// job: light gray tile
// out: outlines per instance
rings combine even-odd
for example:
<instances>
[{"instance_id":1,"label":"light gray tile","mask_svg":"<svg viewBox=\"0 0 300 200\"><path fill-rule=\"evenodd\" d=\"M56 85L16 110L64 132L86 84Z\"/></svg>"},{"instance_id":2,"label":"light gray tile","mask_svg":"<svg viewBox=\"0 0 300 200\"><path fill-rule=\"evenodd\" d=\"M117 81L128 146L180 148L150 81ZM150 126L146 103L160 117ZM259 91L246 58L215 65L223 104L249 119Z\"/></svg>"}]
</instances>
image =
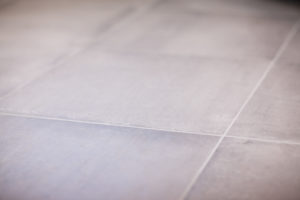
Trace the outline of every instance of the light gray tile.
<instances>
[{"instance_id":1,"label":"light gray tile","mask_svg":"<svg viewBox=\"0 0 300 200\"><path fill-rule=\"evenodd\" d=\"M281 57L281 60L292 63L300 65L300 58L299 54L300 50L300 30L298 30L298 31L293 39Z\"/></svg>"},{"instance_id":2,"label":"light gray tile","mask_svg":"<svg viewBox=\"0 0 300 200\"><path fill-rule=\"evenodd\" d=\"M300 75L300 61L299 57L300 45L300 32L298 34L285 52L282 58L270 72L265 81L264 81L259 89L247 106L230 132L229 135L248 136L262 138L285 140L295 141L300 142L300 83L299 79Z\"/></svg>"},{"instance_id":3,"label":"light gray tile","mask_svg":"<svg viewBox=\"0 0 300 200\"><path fill-rule=\"evenodd\" d=\"M228 125L259 78L266 66L266 62L256 62L234 61L190 57L154 56L137 54L133 55L121 55L102 53L95 49L71 61L63 67L51 73L11 96L0 101L0 110L7 112L22 113L41 115L118 124L122 124L168 130L186 131L196 133L207 133L221 134Z\"/></svg>"},{"instance_id":4,"label":"light gray tile","mask_svg":"<svg viewBox=\"0 0 300 200\"><path fill-rule=\"evenodd\" d=\"M107 51L110 50L124 52L140 52L154 54L163 54L195 56L212 57L223 57L233 59L239 59L272 58L284 40L286 36L295 22L295 20L277 19L270 17L261 18L238 16L222 16L206 14L187 14L149 13L145 13L144 15L110 32L109 36L99 41L98 47Z\"/></svg>"},{"instance_id":5,"label":"light gray tile","mask_svg":"<svg viewBox=\"0 0 300 200\"><path fill-rule=\"evenodd\" d=\"M164 0L159 4L158 4L155 10L156 11L167 13L207 13L217 15L226 15L245 16L260 17L269 16L273 18L292 17L299 17L300 11L300 7L296 5L297 2L278 0L208 0Z\"/></svg>"},{"instance_id":6,"label":"light gray tile","mask_svg":"<svg viewBox=\"0 0 300 200\"><path fill-rule=\"evenodd\" d=\"M214 200L218 199L227 200L267 200L265 199L280 200L284 199L293 200L298 200L300 197L300 176L299 172L300 164L300 146L296 145L291 145L264 143L250 141L244 140L226 139L222 144L209 164L197 182L190 194L188 200Z\"/></svg>"},{"instance_id":7,"label":"light gray tile","mask_svg":"<svg viewBox=\"0 0 300 200\"><path fill-rule=\"evenodd\" d=\"M0 199L5 200L33 200L37 199L54 200L89 200L96 199L117 200L122 199L141 200L145 199L168 200L177 199L206 157L208 153L216 142L217 137L200 136L135 129L73 123L69 122L28 119L13 117L8 117L0 116Z\"/></svg>"},{"instance_id":8,"label":"light gray tile","mask_svg":"<svg viewBox=\"0 0 300 200\"><path fill-rule=\"evenodd\" d=\"M0 96L4 95L13 89L29 81L42 74L53 66L56 61L73 53L82 48L94 38L101 33L102 28L108 27L111 23L116 21L116 17L122 14L130 6L130 2L110 1L77 1L63 0L45 1L30 0L26 1L17 1L11 5L1 9L0 15Z\"/></svg>"}]
</instances>

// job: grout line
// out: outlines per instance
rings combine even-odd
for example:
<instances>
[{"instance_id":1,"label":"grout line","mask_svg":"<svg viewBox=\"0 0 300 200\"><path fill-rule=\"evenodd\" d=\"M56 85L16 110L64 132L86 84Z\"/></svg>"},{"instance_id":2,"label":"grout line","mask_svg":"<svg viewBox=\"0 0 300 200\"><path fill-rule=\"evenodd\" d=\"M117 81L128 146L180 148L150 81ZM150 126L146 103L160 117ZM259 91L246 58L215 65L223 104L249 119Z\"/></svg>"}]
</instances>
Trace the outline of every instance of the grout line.
<instances>
[{"instance_id":1,"label":"grout line","mask_svg":"<svg viewBox=\"0 0 300 200\"><path fill-rule=\"evenodd\" d=\"M157 128L143 127L136 126L132 125L122 124L116 124L108 122L100 122L85 120L68 119L56 117L43 116L37 115L22 114L18 113L14 113L4 112L0 111L0 115L16 117L45 120L58 121L65 122L78 123L92 125L96 125L107 126L123 128L128 128L146 130L156 131L165 132L170 132L183 134L196 135L209 136L218 137L222 136L219 134L209 133L204 131L198 134L199 133L181 131L177 130L169 130Z\"/></svg>"},{"instance_id":2,"label":"grout line","mask_svg":"<svg viewBox=\"0 0 300 200\"><path fill-rule=\"evenodd\" d=\"M243 111L246 106L250 101L264 80L276 63L287 47L297 32L299 28L300 24L300 18L292 27L288 34L287 35L284 39L283 42L276 53L274 57L271 61L266 68L266 69L244 102L234 117L231 122L222 135L207 157L202 165L198 170L194 176L189 184L188 184L183 193L180 197L179 200L185 200L188 196L190 192L193 188L196 182L203 172L209 163L219 147L226 136L240 115Z\"/></svg>"},{"instance_id":3,"label":"grout line","mask_svg":"<svg viewBox=\"0 0 300 200\"><path fill-rule=\"evenodd\" d=\"M92 125L107 126L119 128L127 128L143 130L147 130L161 132L172 133L185 134L183 135L189 134L187 135L203 136L220 137L222 136L218 134L208 133L204 131L198 133L185 131L171 130L155 128L146 127L142 127L130 125L122 124L118 124L106 122L99 122L83 120L77 120L61 118L53 117L42 116L25 114L13 113L4 112L0 111L0 115L5 116L9 116L21 118L26 118L40 120L46 120L63 122L67 122L81 124ZM268 139L252 137L243 136L239 136L229 135L230 136L225 136L226 138L241 139L255 141L262 142L279 144L296 145L300 145L300 142L295 142L287 140L285 141L274 139Z\"/></svg>"},{"instance_id":4,"label":"grout line","mask_svg":"<svg viewBox=\"0 0 300 200\"><path fill-rule=\"evenodd\" d=\"M287 141L283 140L269 139L265 138L267 139L261 138L252 137L242 136L226 136L226 138L241 139L255 141L267 143L279 144L296 145L300 145L300 142Z\"/></svg>"}]
</instances>

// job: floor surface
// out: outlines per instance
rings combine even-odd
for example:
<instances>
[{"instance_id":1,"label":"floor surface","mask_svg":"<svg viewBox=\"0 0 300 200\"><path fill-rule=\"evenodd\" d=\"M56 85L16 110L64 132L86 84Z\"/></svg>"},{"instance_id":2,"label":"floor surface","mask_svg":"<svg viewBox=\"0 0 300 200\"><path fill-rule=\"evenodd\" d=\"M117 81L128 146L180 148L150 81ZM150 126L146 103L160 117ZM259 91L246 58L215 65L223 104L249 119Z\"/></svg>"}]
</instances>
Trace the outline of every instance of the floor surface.
<instances>
[{"instance_id":1,"label":"floor surface","mask_svg":"<svg viewBox=\"0 0 300 200\"><path fill-rule=\"evenodd\" d=\"M296 2L273 0L0 0L0 200L219 200L300 200L300 6Z\"/></svg>"}]
</instances>

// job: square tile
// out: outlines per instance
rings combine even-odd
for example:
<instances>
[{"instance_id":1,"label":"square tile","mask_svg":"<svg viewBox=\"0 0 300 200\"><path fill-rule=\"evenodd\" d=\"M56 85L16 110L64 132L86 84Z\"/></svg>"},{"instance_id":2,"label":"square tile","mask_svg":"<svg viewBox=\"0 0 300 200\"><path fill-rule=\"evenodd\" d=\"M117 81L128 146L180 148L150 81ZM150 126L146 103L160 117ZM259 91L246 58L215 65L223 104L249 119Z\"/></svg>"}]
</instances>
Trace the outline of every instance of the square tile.
<instances>
[{"instance_id":1,"label":"square tile","mask_svg":"<svg viewBox=\"0 0 300 200\"><path fill-rule=\"evenodd\" d=\"M95 49L89 51L60 68L50 73L0 102L0 110L6 112L21 113L100 122L153 128L158 129L199 133L222 134L258 80L266 66L265 61L255 62L235 61L189 57L184 57L132 54L122 55L103 53Z\"/></svg>"},{"instance_id":2,"label":"square tile","mask_svg":"<svg viewBox=\"0 0 300 200\"><path fill-rule=\"evenodd\" d=\"M189 195L188 200L217 200L215 199L230 200L242 199L245 200L267 200L265 199L280 200L284 199L293 200L298 200L300 197L300 176L299 172L300 164L300 145L293 145L266 143L243 140L231 139L225 139L207 167L196 183L194 188Z\"/></svg>"},{"instance_id":3,"label":"square tile","mask_svg":"<svg viewBox=\"0 0 300 200\"><path fill-rule=\"evenodd\" d=\"M192 135L136 129L124 128L67 122L42 120L0 116L0 128L1 132L0 139L0 199L6 200L10 199L19 200L64 200L68 199L77 200L86 199L90 200L107 199L112 200L122 199L141 200L145 199L170 200L176 199L180 196L199 166L201 165L217 140L217 137Z\"/></svg>"},{"instance_id":4,"label":"square tile","mask_svg":"<svg viewBox=\"0 0 300 200\"><path fill-rule=\"evenodd\" d=\"M182 13L173 14L155 12L151 13L146 13L127 24L111 31L109 35L98 42L98 47L107 51L109 50L121 52L141 52L150 54L195 56L224 58L235 59L246 59L250 60L260 58L269 59L273 57L284 40L296 20L284 19L274 19L271 17L265 17L261 18L240 16L221 16L202 13L196 14L180 14Z\"/></svg>"},{"instance_id":5,"label":"square tile","mask_svg":"<svg viewBox=\"0 0 300 200\"><path fill-rule=\"evenodd\" d=\"M286 50L283 56L269 74L243 112L231 130L229 134L232 135L253 137L262 138L292 141L300 142L300 83L299 79L300 75L300 61L299 57L300 43L300 32L291 43L289 47Z\"/></svg>"},{"instance_id":6,"label":"square tile","mask_svg":"<svg viewBox=\"0 0 300 200\"><path fill-rule=\"evenodd\" d=\"M1 10L0 15L0 77L0 97L8 93L12 90L41 75L54 66L57 61L62 59L82 48L83 48L97 36L100 35L103 28L108 28L111 24L115 23L117 17L123 18L124 12L132 5L129 3L121 3L118 1L92 1L71 1L67 0L61 1L34 1L21 1L13 2Z\"/></svg>"}]
</instances>

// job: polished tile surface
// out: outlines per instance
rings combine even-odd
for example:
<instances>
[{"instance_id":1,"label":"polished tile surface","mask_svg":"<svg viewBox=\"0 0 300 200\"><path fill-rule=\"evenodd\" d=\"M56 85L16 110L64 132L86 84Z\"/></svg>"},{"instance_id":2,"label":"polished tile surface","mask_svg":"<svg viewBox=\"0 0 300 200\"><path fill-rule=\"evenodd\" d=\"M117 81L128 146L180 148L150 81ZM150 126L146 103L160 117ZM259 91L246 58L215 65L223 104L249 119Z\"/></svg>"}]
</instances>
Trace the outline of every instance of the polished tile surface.
<instances>
[{"instance_id":1,"label":"polished tile surface","mask_svg":"<svg viewBox=\"0 0 300 200\"><path fill-rule=\"evenodd\" d=\"M281 60L283 60L287 61L291 63L298 64L299 67L300 59L299 55L300 41L300 32L299 30L292 40L290 45L286 49L281 57Z\"/></svg>"},{"instance_id":2,"label":"polished tile surface","mask_svg":"<svg viewBox=\"0 0 300 200\"><path fill-rule=\"evenodd\" d=\"M36 0L22 1L10 1L10 3L2 4L3 8L0 12L0 58L1 62L0 75L0 97L7 94L10 90L14 89L46 72L62 60L92 42L93 38L97 38L101 32L105 31L117 21L121 20L133 6L129 3L105 0L101 1L95 1L91 0L85 1L75 1L70 7L71 0L40 1Z\"/></svg>"},{"instance_id":3,"label":"polished tile surface","mask_svg":"<svg viewBox=\"0 0 300 200\"><path fill-rule=\"evenodd\" d=\"M70 199L130 199L134 200L147 199L175 199L182 191L217 140L217 137L207 136L200 136L126 128L119 128L104 126L42 120L28 119L0 116L1 131L0 140L1 147L0 156L0 193L1 199L20 199L24 200L47 199L63 200Z\"/></svg>"},{"instance_id":4,"label":"polished tile surface","mask_svg":"<svg viewBox=\"0 0 300 200\"><path fill-rule=\"evenodd\" d=\"M286 50L282 57L277 63L257 92L249 103L244 111L232 129L230 135L246 136L271 139L278 139L288 141L295 141L300 142L300 83L300 60L299 56L300 44L300 31L298 33L291 44Z\"/></svg>"},{"instance_id":5,"label":"polished tile surface","mask_svg":"<svg viewBox=\"0 0 300 200\"><path fill-rule=\"evenodd\" d=\"M286 199L293 200L298 200L300 196L300 174L297 172L300 167L300 146L296 145L276 144L234 139L226 139L219 148L209 165L202 175L187 199L190 200L197 200L201 199L210 200L220 199L227 200L241 199L246 200L263 200L267 199L278 200Z\"/></svg>"},{"instance_id":6,"label":"polished tile surface","mask_svg":"<svg viewBox=\"0 0 300 200\"><path fill-rule=\"evenodd\" d=\"M246 62L230 61L214 59L159 56L105 54L95 50L86 52L83 56L52 72L15 94L1 101L0 109L6 112L21 113L73 119L152 128L158 129L182 131L187 132L221 134L226 128L265 68L261 62Z\"/></svg>"},{"instance_id":7,"label":"polished tile surface","mask_svg":"<svg viewBox=\"0 0 300 200\"><path fill-rule=\"evenodd\" d=\"M284 18L260 17L261 18L254 17L225 15L215 15L208 13L179 13L175 14L166 12L154 12L152 13L143 15L130 23L126 24L126 31L124 31L125 27L122 26L117 29L110 32L110 37L99 41L99 47L108 50L131 52L158 53L162 54L191 56L214 57L237 59L245 59L272 58L282 42L287 33L297 18L293 17L288 19Z\"/></svg>"},{"instance_id":8,"label":"polished tile surface","mask_svg":"<svg viewBox=\"0 0 300 200\"><path fill-rule=\"evenodd\" d=\"M300 175L300 80L300 4L293 0L0 0L0 200L166 200L300 200Z\"/></svg>"}]
</instances>

